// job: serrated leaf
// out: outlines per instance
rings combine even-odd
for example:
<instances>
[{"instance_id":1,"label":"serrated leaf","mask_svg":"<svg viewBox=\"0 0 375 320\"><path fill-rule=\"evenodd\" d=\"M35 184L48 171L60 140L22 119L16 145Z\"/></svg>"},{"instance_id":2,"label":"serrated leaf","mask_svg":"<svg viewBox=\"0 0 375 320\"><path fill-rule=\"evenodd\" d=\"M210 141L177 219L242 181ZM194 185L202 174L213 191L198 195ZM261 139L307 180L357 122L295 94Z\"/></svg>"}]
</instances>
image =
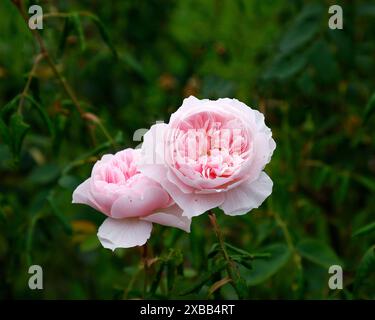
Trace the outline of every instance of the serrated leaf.
<instances>
[{"instance_id":1,"label":"serrated leaf","mask_svg":"<svg viewBox=\"0 0 375 320\"><path fill-rule=\"evenodd\" d=\"M325 243L318 240L312 239L304 239L297 244L296 248L300 255L306 259L323 267L328 269L332 265L339 265L343 266L343 263L333 250Z\"/></svg>"},{"instance_id":2,"label":"serrated leaf","mask_svg":"<svg viewBox=\"0 0 375 320\"><path fill-rule=\"evenodd\" d=\"M366 235L370 233L375 231L375 221L373 222L368 224L360 228L354 232L352 236L354 237Z\"/></svg>"},{"instance_id":3,"label":"serrated leaf","mask_svg":"<svg viewBox=\"0 0 375 320\"><path fill-rule=\"evenodd\" d=\"M261 250L270 254L270 256L268 259L260 260L255 260L251 263L253 268L251 271L247 271L243 272L246 281L248 286L253 286L261 283L267 280L281 269L286 263L289 259L291 255L289 248L285 244L281 243L276 243L263 248Z\"/></svg>"}]
</instances>

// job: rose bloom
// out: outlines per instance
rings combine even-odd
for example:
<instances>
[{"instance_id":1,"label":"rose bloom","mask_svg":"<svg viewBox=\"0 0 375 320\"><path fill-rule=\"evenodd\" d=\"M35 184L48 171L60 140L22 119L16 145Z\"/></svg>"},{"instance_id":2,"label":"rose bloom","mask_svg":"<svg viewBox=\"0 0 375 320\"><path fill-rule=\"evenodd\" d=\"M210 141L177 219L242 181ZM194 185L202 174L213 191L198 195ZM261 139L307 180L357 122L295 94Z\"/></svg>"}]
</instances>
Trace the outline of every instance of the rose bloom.
<instances>
[{"instance_id":1,"label":"rose bloom","mask_svg":"<svg viewBox=\"0 0 375 320\"><path fill-rule=\"evenodd\" d=\"M273 182L263 170L265 166L270 160L276 145L272 137L271 131L265 124L263 114L249 107L236 99L200 100L191 96L184 100L182 106L171 116L169 124L159 123L155 125L145 134L142 149L142 162L139 166L141 172L146 176L161 184L168 192L176 203L183 209L185 215L189 217L197 216L212 208L219 207L228 215L240 215L260 206L265 199L271 194Z\"/></svg>"},{"instance_id":2,"label":"rose bloom","mask_svg":"<svg viewBox=\"0 0 375 320\"><path fill-rule=\"evenodd\" d=\"M91 177L78 186L73 194L73 203L86 204L108 216L98 231L98 237L104 247L113 250L118 247L125 248L143 245L150 236L153 223L179 228L190 233L190 219L182 216L183 211L177 206L167 192L162 188L160 184L142 174L137 168L137 164L140 159L140 150L126 149L113 155L109 154L103 156L93 167Z\"/></svg>"}]
</instances>

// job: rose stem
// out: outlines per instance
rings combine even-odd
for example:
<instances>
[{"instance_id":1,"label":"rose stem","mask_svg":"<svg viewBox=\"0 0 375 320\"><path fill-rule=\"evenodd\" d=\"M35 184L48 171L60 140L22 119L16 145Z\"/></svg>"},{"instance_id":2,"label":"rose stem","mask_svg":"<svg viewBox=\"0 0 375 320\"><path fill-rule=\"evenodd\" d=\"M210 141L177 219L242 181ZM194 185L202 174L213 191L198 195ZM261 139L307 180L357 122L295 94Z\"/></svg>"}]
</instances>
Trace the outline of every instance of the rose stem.
<instances>
[{"instance_id":1,"label":"rose stem","mask_svg":"<svg viewBox=\"0 0 375 320\"><path fill-rule=\"evenodd\" d=\"M224 239L222 232L218 223L217 222L216 215L211 211L213 210L209 210L208 215L216 236L219 242L219 245L224 258L225 259L227 263L226 267L228 275L231 280L231 283L237 294L240 299L244 298L243 297L243 296L238 288L236 284L236 279L237 279L241 278L233 262L226 251ZM234 275L233 270L236 270L236 275Z\"/></svg>"}]
</instances>

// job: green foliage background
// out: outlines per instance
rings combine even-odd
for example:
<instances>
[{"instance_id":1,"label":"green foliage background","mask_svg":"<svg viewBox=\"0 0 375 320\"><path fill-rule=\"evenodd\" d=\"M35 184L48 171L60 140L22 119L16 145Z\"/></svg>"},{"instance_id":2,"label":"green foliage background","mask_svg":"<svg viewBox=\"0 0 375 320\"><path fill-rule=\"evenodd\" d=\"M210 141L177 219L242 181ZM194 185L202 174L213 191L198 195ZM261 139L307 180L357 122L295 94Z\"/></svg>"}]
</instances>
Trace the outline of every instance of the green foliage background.
<instances>
[{"instance_id":1,"label":"green foliage background","mask_svg":"<svg viewBox=\"0 0 375 320\"><path fill-rule=\"evenodd\" d=\"M89 175L92 165L103 154L138 145L132 138L136 129L149 127L157 120L168 121L169 115L180 105L184 97L192 94L202 98L235 97L264 112L277 144L273 158L266 170L274 181L274 192L261 207L244 216L230 217L215 211L228 245L228 251L240 273L239 285L242 297L253 299L375 299L375 196L375 144L374 139L375 111L375 4L370 1L189 0L109 1L90 0L78 1L25 1L24 8L37 3L44 8L44 29L38 32L49 54L41 56L37 36L29 30L16 5L9 0L1 0L0 9L0 298L90 299L155 298L223 299L238 297L230 284L207 215L194 218L190 235L176 229L156 226L149 242L147 273L144 269L139 248L111 251L101 248L95 233L105 216L88 207L71 204L72 190ZM328 290L328 267L333 264L344 266L344 290ZM344 30L328 29L328 7L333 4L341 4L344 12ZM28 286L30 264L40 264L44 271L44 289L31 291Z\"/></svg>"}]
</instances>

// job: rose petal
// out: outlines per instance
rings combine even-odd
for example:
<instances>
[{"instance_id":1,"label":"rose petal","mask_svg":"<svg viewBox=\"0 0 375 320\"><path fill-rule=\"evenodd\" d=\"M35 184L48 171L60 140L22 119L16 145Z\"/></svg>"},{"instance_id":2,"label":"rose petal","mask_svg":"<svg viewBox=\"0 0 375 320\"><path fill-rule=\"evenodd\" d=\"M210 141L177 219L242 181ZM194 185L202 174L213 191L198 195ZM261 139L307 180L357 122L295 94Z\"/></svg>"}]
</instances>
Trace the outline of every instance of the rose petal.
<instances>
[{"instance_id":1,"label":"rose petal","mask_svg":"<svg viewBox=\"0 0 375 320\"><path fill-rule=\"evenodd\" d=\"M167 124L161 123L157 123L150 128L143 137L143 142L141 150L141 154L142 156L139 165L144 164L151 165L164 164L165 160L164 155L165 157L164 146L164 139L165 131L167 127Z\"/></svg>"},{"instance_id":2,"label":"rose petal","mask_svg":"<svg viewBox=\"0 0 375 320\"><path fill-rule=\"evenodd\" d=\"M187 232L190 233L190 229L191 221L188 217L182 215L184 211L175 204L167 208L163 209L159 211L145 217L143 217L140 219L147 221L160 224L166 226L175 227Z\"/></svg>"},{"instance_id":3,"label":"rose petal","mask_svg":"<svg viewBox=\"0 0 375 320\"><path fill-rule=\"evenodd\" d=\"M224 212L225 214L234 216L235 215L240 215L245 214L251 210L260 206L263 202L272 192L273 182L265 172L261 172L261 173L258 179L252 182L246 181L236 188L226 192L226 198L224 202L220 207Z\"/></svg>"},{"instance_id":4,"label":"rose petal","mask_svg":"<svg viewBox=\"0 0 375 320\"><path fill-rule=\"evenodd\" d=\"M160 187L149 187L143 195L140 194L132 190L128 190L124 191L120 197L113 203L111 210L111 217L121 219L123 218L138 217L144 216L157 209L164 207L168 204L169 200L169 195Z\"/></svg>"},{"instance_id":5,"label":"rose petal","mask_svg":"<svg viewBox=\"0 0 375 320\"><path fill-rule=\"evenodd\" d=\"M189 217L189 218L200 215L204 213L208 210L212 209L222 204L225 198L224 194L220 193L205 194L189 193L185 193L181 191L178 187L168 180L164 180L162 183L163 186L167 191L173 199L184 211L183 215Z\"/></svg>"},{"instance_id":6,"label":"rose petal","mask_svg":"<svg viewBox=\"0 0 375 320\"><path fill-rule=\"evenodd\" d=\"M150 222L140 220L136 218L119 219L107 218L100 227L97 234L98 237L103 246L104 247L112 250L113 251L117 248L128 248L136 246L141 246L146 243L150 236L152 228L152 223Z\"/></svg>"},{"instance_id":7,"label":"rose petal","mask_svg":"<svg viewBox=\"0 0 375 320\"><path fill-rule=\"evenodd\" d=\"M102 210L100 206L95 200L92 195L90 189L90 181L91 177L79 185L74 191L72 197L72 203L86 204L99 211L103 211Z\"/></svg>"},{"instance_id":8,"label":"rose petal","mask_svg":"<svg viewBox=\"0 0 375 320\"><path fill-rule=\"evenodd\" d=\"M184 212L183 215L190 218L202 214L208 210L214 208L218 206L223 202L225 198L224 194L220 193L201 194L195 193L186 193L180 190L180 188L172 182L167 179L168 174L168 170L165 166L159 165L151 166L145 165L140 168L142 173L160 183L162 186L169 194L172 198L181 208Z\"/></svg>"}]
</instances>

